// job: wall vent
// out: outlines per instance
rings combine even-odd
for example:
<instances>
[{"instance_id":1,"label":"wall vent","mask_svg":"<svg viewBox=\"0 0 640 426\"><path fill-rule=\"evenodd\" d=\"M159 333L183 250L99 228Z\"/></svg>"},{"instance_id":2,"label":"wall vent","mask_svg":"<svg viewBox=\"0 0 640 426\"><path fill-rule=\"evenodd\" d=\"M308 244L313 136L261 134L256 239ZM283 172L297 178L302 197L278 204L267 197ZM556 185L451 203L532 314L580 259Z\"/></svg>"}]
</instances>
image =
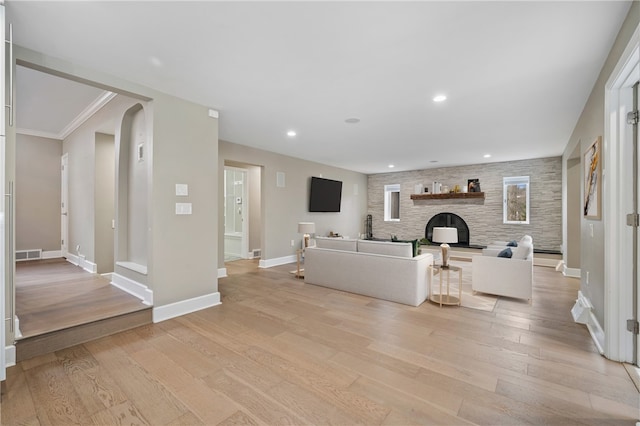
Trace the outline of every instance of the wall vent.
<instances>
[{"instance_id":1,"label":"wall vent","mask_svg":"<svg viewBox=\"0 0 640 426\"><path fill-rule=\"evenodd\" d=\"M31 260L42 259L42 249L32 249L30 250L17 250L15 253L15 260L18 261L24 261Z\"/></svg>"},{"instance_id":2,"label":"wall vent","mask_svg":"<svg viewBox=\"0 0 640 426\"><path fill-rule=\"evenodd\" d=\"M252 252L252 258L257 258L261 257L261 249L254 249Z\"/></svg>"}]
</instances>

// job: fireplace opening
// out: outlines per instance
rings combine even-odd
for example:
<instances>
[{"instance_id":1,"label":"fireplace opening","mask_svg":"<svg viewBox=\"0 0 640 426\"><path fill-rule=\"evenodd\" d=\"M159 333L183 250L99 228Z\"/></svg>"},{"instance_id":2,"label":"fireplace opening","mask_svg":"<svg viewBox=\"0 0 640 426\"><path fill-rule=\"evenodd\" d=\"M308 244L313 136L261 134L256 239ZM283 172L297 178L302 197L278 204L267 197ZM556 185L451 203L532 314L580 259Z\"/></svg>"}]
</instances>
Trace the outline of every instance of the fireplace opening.
<instances>
[{"instance_id":1,"label":"fireplace opening","mask_svg":"<svg viewBox=\"0 0 640 426\"><path fill-rule=\"evenodd\" d=\"M459 216L453 213L444 212L434 215L428 222L425 229L425 238L431 242L432 240L434 227L452 227L458 229L458 243L451 243L450 246L455 247L471 247L469 243L470 241L470 235L468 226L464 220Z\"/></svg>"}]
</instances>

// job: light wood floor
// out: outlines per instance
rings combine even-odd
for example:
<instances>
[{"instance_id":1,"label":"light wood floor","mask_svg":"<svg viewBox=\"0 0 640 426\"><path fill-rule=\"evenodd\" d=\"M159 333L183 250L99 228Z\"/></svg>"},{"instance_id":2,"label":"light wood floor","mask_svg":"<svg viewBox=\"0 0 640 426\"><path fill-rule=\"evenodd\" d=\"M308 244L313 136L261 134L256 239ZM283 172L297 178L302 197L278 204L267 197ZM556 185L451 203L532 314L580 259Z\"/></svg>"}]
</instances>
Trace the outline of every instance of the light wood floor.
<instances>
[{"instance_id":1,"label":"light wood floor","mask_svg":"<svg viewBox=\"0 0 640 426\"><path fill-rule=\"evenodd\" d=\"M577 294L578 283L548 268L536 267L533 304L500 298L493 313L458 307L440 308L427 302L416 308L304 284L289 273L290 265L258 271L250 260L226 265L231 276L219 280L222 305L156 324L150 325L19 363L8 371L7 391L2 402L2 424L142 424L159 425L306 424L471 425L578 425L634 425L639 415L639 395L622 365L599 356L585 328L571 321L570 309Z\"/></svg>"},{"instance_id":2,"label":"light wood floor","mask_svg":"<svg viewBox=\"0 0 640 426\"><path fill-rule=\"evenodd\" d=\"M111 285L107 279L99 275L91 274L61 258L57 259L17 262L16 267L16 313L20 321L20 329L24 338L35 336L147 308L139 299Z\"/></svg>"}]
</instances>

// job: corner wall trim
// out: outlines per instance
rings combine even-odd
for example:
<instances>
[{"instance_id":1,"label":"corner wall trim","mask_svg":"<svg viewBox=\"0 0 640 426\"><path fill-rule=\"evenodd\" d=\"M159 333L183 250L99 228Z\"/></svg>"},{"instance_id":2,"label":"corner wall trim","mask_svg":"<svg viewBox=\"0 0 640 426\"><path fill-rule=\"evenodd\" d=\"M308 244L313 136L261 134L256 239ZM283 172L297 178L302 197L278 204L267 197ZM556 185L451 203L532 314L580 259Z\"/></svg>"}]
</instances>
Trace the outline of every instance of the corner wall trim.
<instances>
[{"instance_id":1,"label":"corner wall trim","mask_svg":"<svg viewBox=\"0 0 640 426\"><path fill-rule=\"evenodd\" d=\"M116 273L111 273L111 284L116 287L138 298L146 305L152 306L153 302L153 292L146 285L142 284L123 276Z\"/></svg>"},{"instance_id":2,"label":"corner wall trim","mask_svg":"<svg viewBox=\"0 0 640 426\"><path fill-rule=\"evenodd\" d=\"M5 347L5 357L6 367L11 367L16 365L16 349L15 345L10 345Z\"/></svg>"},{"instance_id":3,"label":"corner wall trim","mask_svg":"<svg viewBox=\"0 0 640 426\"><path fill-rule=\"evenodd\" d=\"M219 291L201 296L153 308L153 323L157 323L194 312L221 304Z\"/></svg>"},{"instance_id":4,"label":"corner wall trim","mask_svg":"<svg viewBox=\"0 0 640 426\"><path fill-rule=\"evenodd\" d=\"M218 268L217 278L224 278L228 276L227 273L227 269L225 268Z\"/></svg>"},{"instance_id":5,"label":"corner wall trim","mask_svg":"<svg viewBox=\"0 0 640 426\"><path fill-rule=\"evenodd\" d=\"M97 273L97 264L96 264L85 259L84 256L77 256L70 253L67 253L66 257L67 261L77 266L81 267L88 272L93 273Z\"/></svg>"},{"instance_id":6,"label":"corner wall trim","mask_svg":"<svg viewBox=\"0 0 640 426\"><path fill-rule=\"evenodd\" d=\"M294 255L287 256L278 258L262 260L259 261L259 268L267 268L296 262L298 258Z\"/></svg>"}]
</instances>

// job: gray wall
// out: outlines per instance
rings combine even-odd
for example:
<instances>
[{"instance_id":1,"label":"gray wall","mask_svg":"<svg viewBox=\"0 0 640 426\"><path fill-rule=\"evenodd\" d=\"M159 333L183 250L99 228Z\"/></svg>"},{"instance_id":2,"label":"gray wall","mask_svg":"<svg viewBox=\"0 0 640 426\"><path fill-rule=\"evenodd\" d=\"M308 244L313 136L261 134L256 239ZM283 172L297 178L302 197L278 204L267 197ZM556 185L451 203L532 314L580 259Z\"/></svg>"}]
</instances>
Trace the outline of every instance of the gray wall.
<instances>
[{"instance_id":1,"label":"gray wall","mask_svg":"<svg viewBox=\"0 0 640 426\"><path fill-rule=\"evenodd\" d=\"M470 243L474 245L486 245L494 241L518 239L525 234L532 235L536 249L560 250L562 242L562 193L561 189L562 175L561 161L560 157L474 165L370 175L368 187L368 211L373 217L373 237L388 238L392 233L402 239L424 238L426 224L436 213L447 212L455 213L464 219L470 229ZM503 224L503 177L530 176L530 224ZM475 199L469 200L454 199L442 200L411 200L410 195L414 193L414 186L420 183L430 187L433 181L441 182L451 188L455 185L466 185L468 179L480 179L481 188L485 195L485 201ZM384 185L400 184L400 222L384 222Z\"/></svg>"},{"instance_id":2,"label":"gray wall","mask_svg":"<svg viewBox=\"0 0 640 426\"><path fill-rule=\"evenodd\" d=\"M148 238L148 284L154 293L154 306L160 306L217 292L218 226L215 219L218 214L218 120L208 117L208 107L195 104L110 75L16 46L13 51L17 59L33 66L46 68L60 74L95 83L107 89L133 96L143 101L149 101L146 109L147 133L150 137L147 143L147 157L150 180ZM85 219L90 225L73 224L77 229L73 234L82 245L87 247L87 259L94 259L93 210ZM188 216L175 215L175 202L193 202L193 214ZM88 150L78 148L78 156L83 158L90 168L94 163L94 144ZM86 188L90 202L93 206L93 170L84 172L76 177L92 181ZM189 197L175 197L175 183L189 183ZM75 163L76 169L86 169L82 163ZM12 173L13 164L7 164L8 173ZM79 229L88 229L86 233L79 233ZM84 198L81 193L73 199Z\"/></svg>"},{"instance_id":3,"label":"gray wall","mask_svg":"<svg viewBox=\"0 0 640 426\"><path fill-rule=\"evenodd\" d=\"M147 265L148 200L148 190L147 167L148 161L146 161L147 147L146 143L147 135L144 110L138 110L132 117L129 135L125 135L128 139L128 155L126 164L119 164L119 167L126 168L128 172L126 193L127 199L127 256L126 260L143 266ZM143 147L143 160L138 162L138 147L141 143Z\"/></svg>"},{"instance_id":4,"label":"gray wall","mask_svg":"<svg viewBox=\"0 0 640 426\"><path fill-rule=\"evenodd\" d=\"M15 181L16 237L16 250L39 249L46 251L58 251L61 247L61 167L62 141L53 139L18 134L16 142L16 177Z\"/></svg>"},{"instance_id":5,"label":"gray wall","mask_svg":"<svg viewBox=\"0 0 640 426\"><path fill-rule=\"evenodd\" d=\"M567 164L575 149L579 146L581 161L584 161L582 155L591 143L599 136L604 136L604 124L605 116L604 107L606 83L640 21L640 2L634 1L613 46L568 142L563 155L563 166L566 172ZM581 290L594 306L594 312L600 324L604 326L604 220L587 220L583 218L581 222L580 238L581 242L580 258L581 278ZM567 192L576 191L584 191L581 184L579 188L566 187ZM589 285L586 284L586 271L590 274ZM591 234L591 226L593 230L593 238ZM581 199L583 199L583 192L581 192Z\"/></svg>"},{"instance_id":6,"label":"gray wall","mask_svg":"<svg viewBox=\"0 0 640 426\"><path fill-rule=\"evenodd\" d=\"M566 180L568 186L577 190L568 191L566 196L567 216L566 222L567 230L567 237L565 243L565 261L568 268L580 269L580 233L582 213L581 185L581 163L580 158L571 159L567 166Z\"/></svg>"},{"instance_id":7,"label":"gray wall","mask_svg":"<svg viewBox=\"0 0 640 426\"><path fill-rule=\"evenodd\" d=\"M72 254L77 255L76 247L80 245L79 253L85 256L87 260L96 263L95 247L96 243L95 225L95 199L100 196L96 191L96 174L94 169L96 162L96 132L103 131L116 133L116 117L121 117L127 109L138 101L134 99L123 96L117 96L112 100L67 137L63 144L63 152L69 154L68 176L69 180L69 250Z\"/></svg>"},{"instance_id":8,"label":"gray wall","mask_svg":"<svg viewBox=\"0 0 640 426\"><path fill-rule=\"evenodd\" d=\"M225 161L261 166L262 172L261 184L262 228L262 261L294 255L297 248L301 247L302 235L297 232L298 222L314 222L316 226L316 235L327 235L330 230L351 237L356 237L363 232L366 209L366 190L367 180L366 175L350 171L227 142L219 141L219 170L220 192L222 188L222 175ZM308 189L310 177L322 175L326 178L343 181L341 213L308 213ZM278 172L285 173L285 187L276 187L276 177ZM218 213L218 226L221 232L225 229L221 209ZM223 240L219 241L219 264L223 265ZM292 239L295 243L293 248L290 243Z\"/></svg>"},{"instance_id":9,"label":"gray wall","mask_svg":"<svg viewBox=\"0 0 640 426\"><path fill-rule=\"evenodd\" d=\"M95 193L95 262L97 266L97 272L101 274L114 271L114 230L111 223L115 218L115 143L114 136L100 133L95 133L95 180L96 184Z\"/></svg>"}]
</instances>

